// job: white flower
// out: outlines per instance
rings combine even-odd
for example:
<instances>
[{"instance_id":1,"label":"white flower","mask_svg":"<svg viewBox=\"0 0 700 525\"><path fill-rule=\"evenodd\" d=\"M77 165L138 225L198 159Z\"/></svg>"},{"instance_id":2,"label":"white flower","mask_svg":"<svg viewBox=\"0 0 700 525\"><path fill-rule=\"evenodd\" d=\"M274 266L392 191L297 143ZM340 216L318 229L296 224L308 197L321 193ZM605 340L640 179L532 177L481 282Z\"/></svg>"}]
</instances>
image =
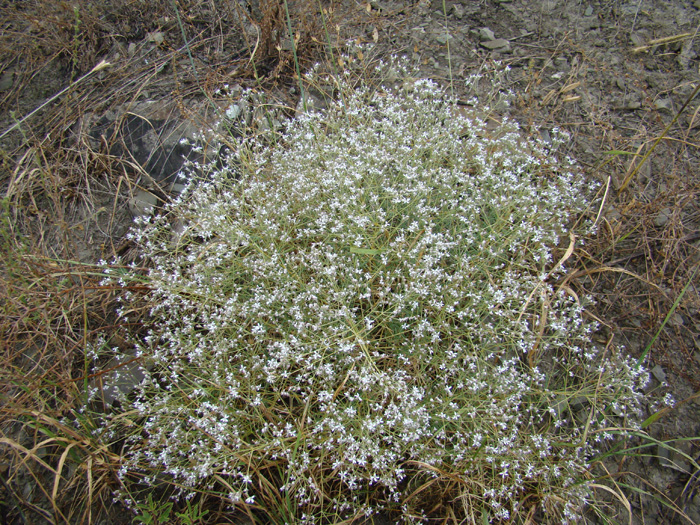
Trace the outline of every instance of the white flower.
<instances>
[{"instance_id":1,"label":"white flower","mask_svg":"<svg viewBox=\"0 0 700 525\"><path fill-rule=\"evenodd\" d=\"M284 491L300 514L352 516L392 502L405 503L405 489L430 477L469 481L485 490L473 496L503 521L514 513L526 490L537 491L555 507L561 500L582 506L587 493L578 490L607 419L627 416L639 407L637 385L644 376L631 362L594 349L581 305L546 281L554 266L554 251L577 215L587 209L587 183L566 159L555 159L539 144L526 142L507 121L499 134L487 132L483 122L465 117L434 82L419 78L410 91L372 88L337 79L343 96L324 113L306 113L287 125L284 135L254 134L238 139L234 153L209 166L206 176L168 210L186 223L174 244L168 221L158 216L141 222L132 235L152 264L150 272L152 330L135 343L143 360L152 364L131 408L145 420L143 437L134 436L124 473L151 469L168 473L185 493L218 483L230 490L230 503L262 506L272 491ZM581 448L580 407L592 414L586 447ZM237 119L241 107L231 105L226 116ZM399 61L389 67L407 76ZM133 306L124 304L119 313L125 316ZM121 279L109 271L106 279Z\"/></svg>"}]
</instances>

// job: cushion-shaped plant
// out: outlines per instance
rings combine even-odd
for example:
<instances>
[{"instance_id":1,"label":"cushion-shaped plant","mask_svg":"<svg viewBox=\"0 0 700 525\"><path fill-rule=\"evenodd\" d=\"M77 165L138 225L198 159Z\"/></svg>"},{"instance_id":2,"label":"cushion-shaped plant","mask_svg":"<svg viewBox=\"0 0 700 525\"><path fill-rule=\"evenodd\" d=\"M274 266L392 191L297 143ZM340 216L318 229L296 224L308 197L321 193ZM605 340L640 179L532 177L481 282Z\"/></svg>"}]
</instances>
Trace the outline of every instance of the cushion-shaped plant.
<instances>
[{"instance_id":1,"label":"cushion-shaped plant","mask_svg":"<svg viewBox=\"0 0 700 525\"><path fill-rule=\"evenodd\" d=\"M383 509L413 520L447 511L479 523L519 517L538 506L556 523L575 517L586 503L588 461L619 419L636 413L641 370L609 348L605 351L591 342L592 325L584 319L582 301L564 281L566 250L573 247L572 224L587 206L592 187L567 158L556 158L546 145L526 139L508 122L494 132L445 97L437 84L419 79L395 88L350 87L340 79L340 97L323 113L306 113L291 121L283 134L245 137L168 211L185 225L176 236L169 231L167 217L149 219L133 234L152 263L147 282L152 291L152 329L137 349L153 365L132 406L142 418L142 432L133 437L123 471L166 475L184 492L214 490L234 505L249 506L272 522L327 522Z\"/></svg>"}]
</instances>

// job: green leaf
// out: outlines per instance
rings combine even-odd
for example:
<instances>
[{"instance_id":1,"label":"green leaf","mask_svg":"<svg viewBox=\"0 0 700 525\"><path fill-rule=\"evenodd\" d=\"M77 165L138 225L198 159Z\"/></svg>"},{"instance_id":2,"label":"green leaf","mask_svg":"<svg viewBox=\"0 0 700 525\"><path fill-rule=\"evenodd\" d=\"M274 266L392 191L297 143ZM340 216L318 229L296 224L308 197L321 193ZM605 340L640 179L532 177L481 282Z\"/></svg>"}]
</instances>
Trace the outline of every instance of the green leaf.
<instances>
[{"instance_id":1,"label":"green leaf","mask_svg":"<svg viewBox=\"0 0 700 525\"><path fill-rule=\"evenodd\" d=\"M381 254L384 250L377 249L361 248L360 248L353 246L351 247L350 248L350 252L353 253L364 255L377 255Z\"/></svg>"},{"instance_id":2,"label":"green leaf","mask_svg":"<svg viewBox=\"0 0 700 525\"><path fill-rule=\"evenodd\" d=\"M613 155L624 155L637 156L641 156L637 153L636 153L620 150L612 150L603 152L604 154Z\"/></svg>"}]
</instances>

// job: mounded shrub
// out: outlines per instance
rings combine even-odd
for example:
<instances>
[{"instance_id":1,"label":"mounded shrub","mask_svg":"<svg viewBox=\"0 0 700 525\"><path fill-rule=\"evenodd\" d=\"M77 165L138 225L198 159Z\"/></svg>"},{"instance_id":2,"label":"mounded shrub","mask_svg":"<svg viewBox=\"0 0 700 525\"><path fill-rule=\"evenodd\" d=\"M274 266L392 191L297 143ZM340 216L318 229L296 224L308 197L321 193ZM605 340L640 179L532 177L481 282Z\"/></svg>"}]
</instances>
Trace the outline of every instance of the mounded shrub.
<instances>
[{"instance_id":1,"label":"mounded shrub","mask_svg":"<svg viewBox=\"0 0 700 525\"><path fill-rule=\"evenodd\" d=\"M557 157L550 146L524 138L510 122L492 132L428 80L413 80L395 88L352 87L339 78L340 95L324 113L307 113L291 121L283 133L247 135L163 216L144 221L133 234L152 266L146 279L151 291L151 331L136 347L151 369L127 408L136 410L141 431L132 435L122 474L143 473L150 479L169 479L184 495L200 490L217 493L233 506L245 506L272 522L331 522L380 511L415 520L451 512L469 522L522 520L534 506L544 512L542 519L558 523L577 518L589 497L589 460L628 416L636 416L642 371L613 348L601 348L590 339L595 326L585 317L585 300L564 283L566 250L574 245L573 223L585 211L594 188L566 157ZM168 221L173 215L185 226L173 234Z\"/></svg>"}]
</instances>

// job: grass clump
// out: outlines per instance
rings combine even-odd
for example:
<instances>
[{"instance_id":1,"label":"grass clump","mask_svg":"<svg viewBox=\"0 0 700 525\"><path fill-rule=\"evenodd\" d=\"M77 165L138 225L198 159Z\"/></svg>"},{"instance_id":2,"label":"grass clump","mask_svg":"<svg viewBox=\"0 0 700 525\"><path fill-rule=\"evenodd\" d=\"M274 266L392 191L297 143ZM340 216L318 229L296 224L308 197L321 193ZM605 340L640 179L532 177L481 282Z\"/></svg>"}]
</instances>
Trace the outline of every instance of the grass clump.
<instances>
[{"instance_id":1,"label":"grass clump","mask_svg":"<svg viewBox=\"0 0 700 525\"><path fill-rule=\"evenodd\" d=\"M592 188L567 158L557 158L543 144L527 141L507 122L494 133L451 101L431 81L410 79L396 88L355 87L337 78L341 97L323 113L306 113L291 121L282 137L259 134L239 139L235 149L169 209L185 226L171 232L168 215L146 219L133 233L151 264L152 329L136 346L150 367L128 408L137 410L142 432L131 436L122 475L143 474L147 481L171 481L178 493L211 492L264 521L324 523L387 511L408 521L448 515L472 522L525 521L537 511L554 523L576 519L587 501L589 460L617 428L636 418L643 371L610 348L600 348L590 340L595 326L586 320L582 303L570 287L556 285L567 272L561 263L575 218L585 211Z\"/></svg>"}]
</instances>

